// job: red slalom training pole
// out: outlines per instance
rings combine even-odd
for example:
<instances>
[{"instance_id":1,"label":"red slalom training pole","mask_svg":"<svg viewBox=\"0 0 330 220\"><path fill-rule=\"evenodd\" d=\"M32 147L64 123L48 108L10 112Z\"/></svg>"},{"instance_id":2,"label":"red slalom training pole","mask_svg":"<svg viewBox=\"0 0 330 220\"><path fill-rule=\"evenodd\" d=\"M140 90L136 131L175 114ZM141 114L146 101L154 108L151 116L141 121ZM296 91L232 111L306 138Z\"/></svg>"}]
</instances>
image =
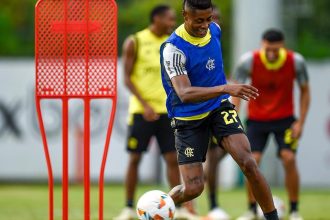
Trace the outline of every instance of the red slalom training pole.
<instances>
[{"instance_id":1,"label":"red slalom training pole","mask_svg":"<svg viewBox=\"0 0 330 220\"><path fill-rule=\"evenodd\" d=\"M117 7L114 0L39 0L36 5L35 12L35 57L36 79L36 107L48 172L49 196L49 220L54 220L54 181L52 165L41 109L41 99L57 99L62 101L62 154L63 158L62 167L62 220L68 220L69 212L69 176L68 167L69 163L68 136L69 130L68 126L69 120L69 99L82 99L84 103L84 145L83 150L84 172L84 220L90 220L90 104L92 99L112 99L112 105L101 164L99 178L99 220L103 220L103 205L104 175L113 124L115 115L117 95Z\"/></svg>"}]
</instances>

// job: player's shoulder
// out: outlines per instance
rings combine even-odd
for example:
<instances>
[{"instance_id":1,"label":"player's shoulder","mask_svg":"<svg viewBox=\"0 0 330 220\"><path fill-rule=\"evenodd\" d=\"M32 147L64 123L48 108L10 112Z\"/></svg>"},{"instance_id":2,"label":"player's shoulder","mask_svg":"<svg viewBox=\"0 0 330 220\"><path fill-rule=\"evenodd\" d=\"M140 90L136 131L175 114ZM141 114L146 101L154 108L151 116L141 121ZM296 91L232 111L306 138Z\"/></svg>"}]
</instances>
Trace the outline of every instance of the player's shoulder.
<instances>
[{"instance_id":1,"label":"player's shoulder","mask_svg":"<svg viewBox=\"0 0 330 220\"><path fill-rule=\"evenodd\" d=\"M163 53L164 54L172 54L176 53L184 55L184 52L177 47L177 46L172 43L168 42L165 42L163 48L164 46Z\"/></svg>"},{"instance_id":2,"label":"player's shoulder","mask_svg":"<svg viewBox=\"0 0 330 220\"><path fill-rule=\"evenodd\" d=\"M212 22L211 21L210 26L213 26L217 28L217 29L221 31L221 27L218 23L214 22Z\"/></svg>"},{"instance_id":3,"label":"player's shoulder","mask_svg":"<svg viewBox=\"0 0 330 220\"><path fill-rule=\"evenodd\" d=\"M298 53L300 52L293 51L292 53L293 53L294 62L299 63L304 63L305 61L305 59L302 54Z\"/></svg>"},{"instance_id":4,"label":"player's shoulder","mask_svg":"<svg viewBox=\"0 0 330 220\"><path fill-rule=\"evenodd\" d=\"M243 53L240 58L240 60L239 58L240 63L248 62L252 62L254 57L255 51L250 51Z\"/></svg>"},{"instance_id":5,"label":"player's shoulder","mask_svg":"<svg viewBox=\"0 0 330 220\"><path fill-rule=\"evenodd\" d=\"M213 32L217 32L221 34L222 31L220 25L214 22L211 22L209 28L211 30L213 30Z\"/></svg>"},{"instance_id":6,"label":"player's shoulder","mask_svg":"<svg viewBox=\"0 0 330 220\"><path fill-rule=\"evenodd\" d=\"M148 28L144 28L146 29L143 29L139 31L138 31L133 35L137 36L146 35L150 33L150 29Z\"/></svg>"}]
</instances>

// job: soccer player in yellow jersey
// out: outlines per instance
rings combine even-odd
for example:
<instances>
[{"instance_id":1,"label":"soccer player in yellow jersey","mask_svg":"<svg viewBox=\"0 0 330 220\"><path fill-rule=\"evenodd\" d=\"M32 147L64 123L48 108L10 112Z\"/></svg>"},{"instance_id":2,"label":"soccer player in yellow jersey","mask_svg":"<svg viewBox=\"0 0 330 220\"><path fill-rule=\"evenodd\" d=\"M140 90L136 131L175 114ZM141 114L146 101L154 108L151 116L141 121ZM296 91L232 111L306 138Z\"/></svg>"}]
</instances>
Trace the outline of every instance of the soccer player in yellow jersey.
<instances>
[{"instance_id":1,"label":"soccer player in yellow jersey","mask_svg":"<svg viewBox=\"0 0 330 220\"><path fill-rule=\"evenodd\" d=\"M132 94L130 98L129 109L129 128L127 142L127 150L129 153L129 159L125 182L126 198L126 206L122 211L115 219L120 220L136 219L136 215L134 207L134 197L138 179L138 170L142 155L147 149L152 136L156 137L161 153L166 163L167 169L167 178L170 186L173 187L180 184L180 176L178 166L173 132L170 126L170 121L167 115L166 104L166 95L162 87L159 60L160 58L159 49L162 43L168 38L168 34L172 32L176 24L175 12L169 6L163 5L157 5L151 12L150 17L151 25L126 39L123 46L123 63L125 84Z\"/></svg>"}]
</instances>

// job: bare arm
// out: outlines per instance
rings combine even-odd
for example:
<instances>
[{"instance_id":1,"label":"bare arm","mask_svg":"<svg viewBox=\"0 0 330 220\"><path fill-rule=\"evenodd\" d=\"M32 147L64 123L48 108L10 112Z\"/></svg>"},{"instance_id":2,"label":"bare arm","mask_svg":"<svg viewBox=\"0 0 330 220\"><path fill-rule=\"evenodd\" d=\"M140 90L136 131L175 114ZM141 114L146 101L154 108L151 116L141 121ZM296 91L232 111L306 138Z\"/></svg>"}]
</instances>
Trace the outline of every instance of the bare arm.
<instances>
[{"instance_id":1,"label":"bare arm","mask_svg":"<svg viewBox=\"0 0 330 220\"><path fill-rule=\"evenodd\" d=\"M135 42L133 38L134 37L128 37L125 41L123 45L123 55L124 75L124 81L126 86L130 91L133 95L135 95L144 108L144 117L147 121L151 121L155 120L159 117L153 110L149 105L143 98L132 81L131 77L136 59Z\"/></svg>"},{"instance_id":2,"label":"bare arm","mask_svg":"<svg viewBox=\"0 0 330 220\"><path fill-rule=\"evenodd\" d=\"M241 98L248 101L252 98L256 98L258 95L258 90L250 85L239 84L231 85L225 85L210 87L196 87L192 86L189 79L187 75L178 75L180 76L172 77L171 81L176 92L181 101L185 103L194 102L199 102L208 100L225 94L229 94L235 97Z\"/></svg>"},{"instance_id":3,"label":"bare arm","mask_svg":"<svg viewBox=\"0 0 330 220\"><path fill-rule=\"evenodd\" d=\"M300 138L301 134L302 134L303 128L307 115L309 107L310 101L310 89L308 83L305 84L300 86L300 99L299 112L299 116L298 120L294 123L293 122L292 129L293 130L292 137L295 138Z\"/></svg>"},{"instance_id":4,"label":"bare arm","mask_svg":"<svg viewBox=\"0 0 330 220\"><path fill-rule=\"evenodd\" d=\"M183 103L200 102L208 100L222 95L227 94L247 100L254 97L258 96L257 89L251 86L247 85L225 85L210 87L200 87L192 86L185 67L186 61L186 57L184 53L172 44L166 44L163 53L163 64L168 75L170 79L176 93L180 99Z\"/></svg>"},{"instance_id":5,"label":"bare arm","mask_svg":"<svg viewBox=\"0 0 330 220\"><path fill-rule=\"evenodd\" d=\"M303 127L306 119L309 107L310 99L310 90L308 80L309 82L306 64L304 58L300 54L296 53L294 53L294 57L296 74L296 78L299 85L300 91L299 113L299 117L296 122L293 123L291 127L292 129L292 137L299 139L303 131Z\"/></svg>"},{"instance_id":6,"label":"bare arm","mask_svg":"<svg viewBox=\"0 0 330 220\"><path fill-rule=\"evenodd\" d=\"M232 97L231 101L235 106L236 111L239 113L241 104L241 99L237 97ZM236 84L239 82L236 81L232 81Z\"/></svg>"},{"instance_id":7,"label":"bare arm","mask_svg":"<svg viewBox=\"0 0 330 220\"><path fill-rule=\"evenodd\" d=\"M232 78L232 82L236 84L241 83L245 83L250 76L250 74L252 70L253 54L252 52L248 52L241 57L233 73ZM239 112L241 101L242 100L236 97L232 97L232 103L236 106L236 110Z\"/></svg>"}]
</instances>

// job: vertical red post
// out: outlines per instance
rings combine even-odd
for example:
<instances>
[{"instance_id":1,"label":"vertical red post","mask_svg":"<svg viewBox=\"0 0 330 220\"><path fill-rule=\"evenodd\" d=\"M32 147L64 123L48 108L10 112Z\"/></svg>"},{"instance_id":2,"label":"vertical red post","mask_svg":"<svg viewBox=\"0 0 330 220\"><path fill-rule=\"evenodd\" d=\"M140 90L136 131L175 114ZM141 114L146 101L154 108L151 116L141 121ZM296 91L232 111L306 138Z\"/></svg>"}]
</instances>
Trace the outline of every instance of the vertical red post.
<instances>
[{"instance_id":1,"label":"vertical red post","mask_svg":"<svg viewBox=\"0 0 330 220\"><path fill-rule=\"evenodd\" d=\"M46 161L48 174L49 194L49 220L54 220L54 181L51 158L48 148L47 139L42 117L41 104L41 99L58 99L62 101L62 220L68 220L69 212L69 131L69 99L84 99L84 144L83 149L84 175L84 220L90 220L90 111L91 99L112 99L112 105L101 164L99 178L99 220L103 220L103 204L104 175L111 134L115 115L117 95L117 7L114 0L86 0L82 1L62 0L39 0L36 5L35 14L35 40L36 96L37 113Z\"/></svg>"},{"instance_id":2,"label":"vertical red post","mask_svg":"<svg viewBox=\"0 0 330 220\"><path fill-rule=\"evenodd\" d=\"M62 216L63 220L68 220L68 214L69 206L68 202L69 186L69 171L68 173L69 165L69 148L68 150L69 145L69 141L68 136L69 132L68 127L68 99L64 98L62 102L62 154L63 156L62 161L62 210Z\"/></svg>"},{"instance_id":3,"label":"vertical red post","mask_svg":"<svg viewBox=\"0 0 330 220\"><path fill-rule=\"evenodd\" d=\"M84 110L84 214L84 220L90 220L90 100L86 99L84 105L85 103Z\"/></svg>"}]
</instances>

